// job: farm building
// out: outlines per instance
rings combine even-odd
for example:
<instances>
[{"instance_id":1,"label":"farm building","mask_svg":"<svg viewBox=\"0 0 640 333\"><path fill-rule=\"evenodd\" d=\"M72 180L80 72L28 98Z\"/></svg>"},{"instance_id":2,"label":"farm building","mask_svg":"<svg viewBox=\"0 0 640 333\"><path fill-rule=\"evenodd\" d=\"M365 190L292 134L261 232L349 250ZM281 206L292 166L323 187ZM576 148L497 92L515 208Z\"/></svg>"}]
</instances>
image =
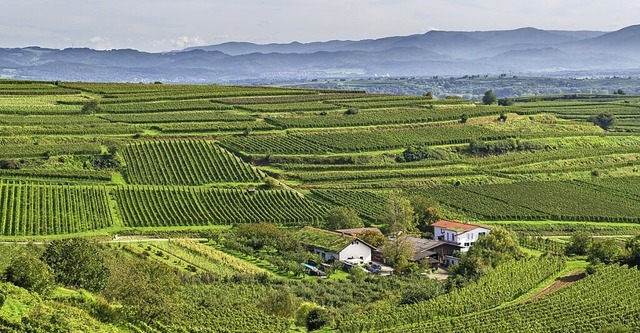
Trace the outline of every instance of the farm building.
<instances>
[{"instance_id":1,"label":"farm building","mask_svg":"<svg viewBox=\"0 0 640 333\"><path fill-rule=\"evenodd\" d=\"M413 244L414 252L414 257L409 261L418 262L422 262L427 260L430 265L437 265L441 263L445 263L453 257L454 252L461 250L461 246L455 244L437 240L421 238L411 236L409 238Z\"/></svg>"},{"instance_id":2,"label":"farm building","mask_svg":"<svg viewBox=\"0 0 640 333\"><path fill-rule=\"evenodd\" d=\"M434 231L434 240L441 241L460 246L460 252L467 252L474 242L478 240L482 236L487 234L491 231L486 228L472 224L441 220L432 224Z\"/></svg>"},{"instance_id":3,"label":"farm building","mask_svg":"<svg viewBox=\"0 0 640 333\"><path fill-rule=\"evenodd\" d=\"M376 248L355 237L341 232L325 230L307 226L302 229L295 234L295 238L299 241L304 244L307 249L321 256L324 261L332 261L337 260L342 261L351 259L360 260L364 262L372 261L372 252Z\"/></svg>"}]
</instances>

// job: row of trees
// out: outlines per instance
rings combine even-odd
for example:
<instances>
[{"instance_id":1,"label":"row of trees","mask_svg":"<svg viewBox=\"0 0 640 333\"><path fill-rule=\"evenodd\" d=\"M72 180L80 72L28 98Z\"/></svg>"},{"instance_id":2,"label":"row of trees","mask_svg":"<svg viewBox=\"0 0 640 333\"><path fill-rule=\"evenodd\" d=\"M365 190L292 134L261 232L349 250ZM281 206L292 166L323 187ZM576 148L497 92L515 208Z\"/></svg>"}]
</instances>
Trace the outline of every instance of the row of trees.
<instances>
[{"instance_id":1,"label":"row of trees","mask_svg":"<svg viewBox=\"0 0 640 333\"><path fill-rule=\"evenodd\" d=\"M566 249L566 255L574 255L587 256L588 261L593 264L597 264L601 263L608 264L616 263L627 264L631 266L640 266L640 235L629 239L621 246L620 242L613 238L608 238L595 240L592 235L586 232L576 232L571 237L569 244Z\"/></svg>"}]
</instances>

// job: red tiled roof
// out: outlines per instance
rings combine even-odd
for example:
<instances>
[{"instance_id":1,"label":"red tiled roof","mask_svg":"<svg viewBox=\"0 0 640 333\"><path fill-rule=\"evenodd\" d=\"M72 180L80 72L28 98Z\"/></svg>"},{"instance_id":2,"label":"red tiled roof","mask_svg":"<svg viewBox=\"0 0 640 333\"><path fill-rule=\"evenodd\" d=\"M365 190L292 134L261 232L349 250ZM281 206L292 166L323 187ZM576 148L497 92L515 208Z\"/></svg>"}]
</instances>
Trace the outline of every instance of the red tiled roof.
<instances>
[{"instance_id":1,"label":"red tiled roof","mask_svg":"<svg viewBox=\"0 0 640 333\"><path fill-rule=\"evenodd\" d=\"M432 224L432 226L447 229L449 230L460 231L462 230L467 231L473 230L481 227L475 225L457 222L451 221L440 220Z\"/></svg>"}]
</instances>

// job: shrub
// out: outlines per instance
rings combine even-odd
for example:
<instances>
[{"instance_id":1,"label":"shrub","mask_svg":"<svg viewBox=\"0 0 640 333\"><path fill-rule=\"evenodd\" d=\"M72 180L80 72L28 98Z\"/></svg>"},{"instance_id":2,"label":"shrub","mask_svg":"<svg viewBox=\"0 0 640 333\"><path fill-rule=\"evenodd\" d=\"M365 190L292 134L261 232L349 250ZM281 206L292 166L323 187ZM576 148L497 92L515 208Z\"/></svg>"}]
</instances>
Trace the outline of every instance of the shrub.
<instances>
[{"instance_id":1,"label":"shrub","mask_svg":"<svg viewBox=\"0 0 640 333\"><path fill-rule=\"evenodd\" d=\"M25 252L14 258L6 271L6 279L15 285L40 294L44 294L53 289L55 282L53 271L48 265L33 255Z\"/></svg>"}]
</instances>

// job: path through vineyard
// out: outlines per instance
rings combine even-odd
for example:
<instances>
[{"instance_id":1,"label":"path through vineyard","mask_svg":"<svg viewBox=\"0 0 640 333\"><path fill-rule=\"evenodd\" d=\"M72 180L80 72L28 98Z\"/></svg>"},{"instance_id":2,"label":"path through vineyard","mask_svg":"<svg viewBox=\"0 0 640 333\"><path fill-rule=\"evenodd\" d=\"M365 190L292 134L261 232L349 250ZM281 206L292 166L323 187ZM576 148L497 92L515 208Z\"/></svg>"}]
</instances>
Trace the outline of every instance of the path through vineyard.
<instances>
[{"instance_id":1,"label":"path through vineyard","mask_svg":"<svg viewBox=\"0 0 640 333\"><path fill-rule=\"evenodd\" d=\"M586 276L583 269L577 269L569 272L563 276L556 279L549 285L543 289L522 300L516 303L521 303L535 300L564 288L580 280Z\"/></svg>"}]
</instances>

